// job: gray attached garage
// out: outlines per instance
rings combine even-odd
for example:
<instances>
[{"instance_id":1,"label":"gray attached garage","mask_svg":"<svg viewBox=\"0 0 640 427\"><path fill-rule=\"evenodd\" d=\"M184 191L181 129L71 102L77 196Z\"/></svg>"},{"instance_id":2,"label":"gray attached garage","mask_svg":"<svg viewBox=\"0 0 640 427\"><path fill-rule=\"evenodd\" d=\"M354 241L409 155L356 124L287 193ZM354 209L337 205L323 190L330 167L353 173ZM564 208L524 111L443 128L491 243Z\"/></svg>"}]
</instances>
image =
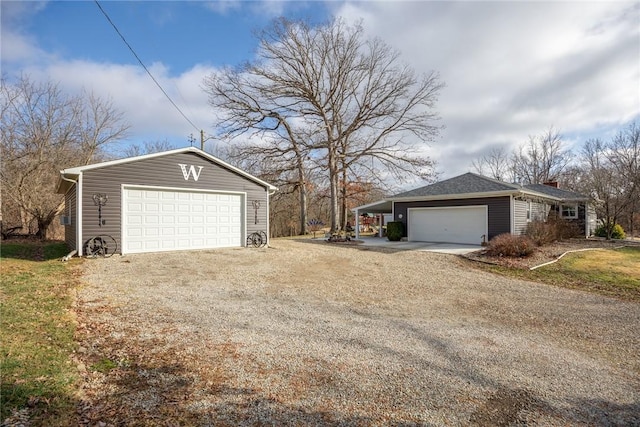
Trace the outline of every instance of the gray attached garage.
<instances>
[{"instance_id":1,"label":"gray attached garage","mask_svg":"<svg viewBox=\"0 0 640 427\"><path fill-rule=\"evenodd\" d=\"M116 242L119 254L203 249L244 246L248 235L259 231L269 236L269 197L277 188L198 149L190 147L165 152L61 170L58 192L65 194L66 204L63 220L67 244L81 255L85 252L85 244L97 236L108 236Z\"/></svg>"},{"instance_id":2,"label":"gray attached garage","mask_svg":"<svg viewBox=\"0 0 640 427\"><path fill-rule=\"evenodd\" d=\"M587 236L592 233L596 218L587 196L558 188L558 184L554 182L524 185L504 182L473 173L468 173L394 195L382 200L355 208L356 219L359 220L361 214L390 214L394 221L404 223L405 238L410 241L441 242L480 245L503 233L523 234L531 221L546 221L548 216L553 215L574 225ZM356 224L356 235L360 229Z\"/></svg>"}]
</instances>

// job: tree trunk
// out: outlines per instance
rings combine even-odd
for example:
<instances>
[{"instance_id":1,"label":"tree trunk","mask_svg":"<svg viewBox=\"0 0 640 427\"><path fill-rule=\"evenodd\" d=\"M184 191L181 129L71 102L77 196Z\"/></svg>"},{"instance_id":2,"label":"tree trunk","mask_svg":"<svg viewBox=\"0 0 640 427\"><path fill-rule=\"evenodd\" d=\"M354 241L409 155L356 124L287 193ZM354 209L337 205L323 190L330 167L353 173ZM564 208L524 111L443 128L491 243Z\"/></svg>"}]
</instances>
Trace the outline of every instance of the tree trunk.
<instances>
[{"instance_id":1,"label":"tree trunk","mask_svg":"<svg viewBox=\"0 0 640 427\"><path fill-rule=\"evenodd\" d=\"M300 201L299 199L300 207L300 235L306 235L308 231L307 229L308 217L307 204L308 206L306 182L303 175L301 178L299 188L299 193Z\"/></svg>"},{"instance_id":2,"label":"tree trunk","mask_svg":"<svg viewBox=\"0 0 640 427\"><path fill-rule=\"evenodd\" d=\"M334 233L340 231L339 220L339 205L338 201L339 195L339 173L337 169L337 163L336 154L333 148L329 148L328 160L330 183L330 205L331 227L331 232Z\"/></svg>"},{"instance_id":3,"label":"tree trunk","mask_svg":"<svg viewBox=\"0 0 640 427\"><path fill-rule=\"evenodd\" d=\"M341 201L341 213L342 217L340 223L343 230L347 230L348 215L347 206L347 178L346 167L343 166L342 174Z\"/></svg>"},{"instance_id":4,"label":"tree trunk","mask_svg":"<svg viewBox=\"0 0 640 427\"><path fill-rule=\"evenodd\" d=\"M36 233L36 236L38 239L45 240L47 239L47 235L48 229L55 217L56 213L54 212L44 216L40 216L36 217L38 229Z\"/></svg>"}]
</instances>

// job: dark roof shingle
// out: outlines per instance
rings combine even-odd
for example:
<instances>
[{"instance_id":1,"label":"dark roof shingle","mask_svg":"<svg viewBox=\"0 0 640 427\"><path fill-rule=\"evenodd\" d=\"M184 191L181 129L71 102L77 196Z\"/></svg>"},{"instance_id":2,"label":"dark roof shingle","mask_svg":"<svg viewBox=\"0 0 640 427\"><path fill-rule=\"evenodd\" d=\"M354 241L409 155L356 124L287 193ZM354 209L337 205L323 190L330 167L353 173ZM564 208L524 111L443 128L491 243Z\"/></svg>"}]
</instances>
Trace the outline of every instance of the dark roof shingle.
<instances>
[{"instance_id":1,"label":"dark roof shingle","mask_svg":"<svg viewBox=\"0 0 640 427\"><path fill-rule=\"evenodd\" d=\"M458 176L429 185L394 195L392 198L421 197L475 193L481 193L503 191L516 191L520 189L519 185L502 182L470 172L462 175Z\"/></svg>"},{"instance_id":2,"label":"dark roof shingle","mask_svg":"<svg viewBox=\"0 0 640 427\"><path fill-rule=\"evenodd\" d=\"M463 194L484 193L490 193L504 191L510 192L528 191L551 197L565 201L583 201L588 199L588 197L579 193L542 184L533 184L522 186L515 184L500 181L470 172L429 185L407 191L391 196L391 199L402 198L414 198L463 195Z\"/></svg>"},{"instance_id":3,"label":"dark roof shingle","mask_svg":"<svg viewBox=\"0 0 640 427\"><path fill-rule=\"evenodd\" d=\"M582 194L575 192L567 190L561 189L547 185L541 184L530 184L523 186L523 189L532 191L567 201L578 200L586 200L589 198Z\"/></svg>"}]
</instances>

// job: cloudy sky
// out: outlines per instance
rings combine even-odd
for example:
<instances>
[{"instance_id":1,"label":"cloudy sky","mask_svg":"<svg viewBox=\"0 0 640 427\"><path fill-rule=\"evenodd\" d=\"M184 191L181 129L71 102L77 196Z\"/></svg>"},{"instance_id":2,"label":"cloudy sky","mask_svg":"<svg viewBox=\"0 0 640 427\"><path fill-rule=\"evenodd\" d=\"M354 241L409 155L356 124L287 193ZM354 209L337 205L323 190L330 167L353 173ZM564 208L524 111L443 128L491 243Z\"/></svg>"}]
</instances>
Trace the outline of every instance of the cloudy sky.
<instances>
[{"instance_id":1,"label":"cloudy sky","mask_svg":"<svg viewBox=\"0 0 640 427\"><path fill-rule=\"evenodd\" d=\"M278 16L320 22L337 15L352 23L361 20L368 35L381 38L402 52L402 59L418 71L436 70L445 84L437 106L445 129L427 151L436 160L442 179L473 170L471 161L497 147L513 148L552 126L562 132L568 148L577 150L587 138L600 137L605 139L640 116L640 2L522 2L382 1L353 2L345 1L311 2L300 1L158 2L103 1L99 3L133 49L184 114L189 122L171 105L137 61L95 2L1 2L1 65L3 77L10 80L23 73L35 80L52 80L71 93L87 90L109 100L125 114L132 130L126 144L165 140L175 147L189 146L188 134L197 135L199 128L210 134L213 112L202 89L203 78L219 67L234 66L253 59L256 43L253 33Z\"/></svg>"}]
</instances>

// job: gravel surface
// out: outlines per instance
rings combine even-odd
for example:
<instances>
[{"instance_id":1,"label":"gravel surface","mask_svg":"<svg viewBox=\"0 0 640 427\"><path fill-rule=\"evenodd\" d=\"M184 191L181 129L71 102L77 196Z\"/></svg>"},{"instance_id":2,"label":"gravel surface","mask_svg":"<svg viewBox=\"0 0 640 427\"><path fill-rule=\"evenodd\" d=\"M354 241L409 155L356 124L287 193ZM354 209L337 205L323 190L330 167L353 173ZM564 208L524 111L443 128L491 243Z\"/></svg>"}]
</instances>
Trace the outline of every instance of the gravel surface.
<instances>
[{"instance_id":1,"label":"gravel surface","mask_svg":"<svg viewBox=\"0 0 640 427\"><path fill-rule=\"evenodd\" d=\"M497 276L469 268L455 256L425 252L395 252L292 240L273 240L271 248L147 254L89 260L83 264L85 286L78 291L77 304L82 344L78 357L81 367L103 357L118 361L119 368L105 374L86 369L82 406L88 424L156 424L151 415L172 405L195 425L558 425L640 425L640 305L591 294ZM129 417L128 422L107 409L114 400ZM161 367L149 361L162 354L170 354L172 360Z\"/></svg>"}]
</instances>

